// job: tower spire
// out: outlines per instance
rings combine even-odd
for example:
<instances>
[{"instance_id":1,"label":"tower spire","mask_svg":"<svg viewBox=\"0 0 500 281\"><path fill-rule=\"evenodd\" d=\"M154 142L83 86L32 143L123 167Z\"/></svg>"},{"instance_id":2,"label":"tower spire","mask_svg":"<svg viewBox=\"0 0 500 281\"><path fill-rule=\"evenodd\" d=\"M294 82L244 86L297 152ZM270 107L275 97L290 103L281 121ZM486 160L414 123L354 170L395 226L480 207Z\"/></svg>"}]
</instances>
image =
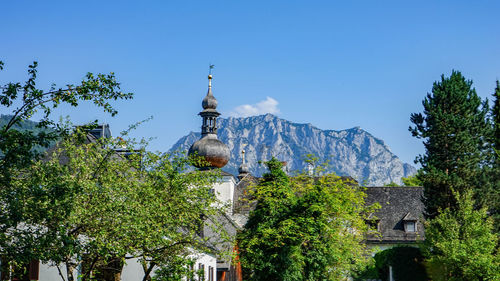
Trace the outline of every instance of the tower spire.
<instances>
[{"instance_id":1,"label":"tower spire","mask_svg":"<svg viewBox=\"0 0 500 281\"><path fill-rule=\"evenodd\" d=\"M213 77L211 73L214 65L210 65L209 69L208 82L208 90L206 95L202 102L203 111L199 113L203 120L201 133L203 137L208 134L217 134L217 127L216 120L220 113L216 110L218 103L213 95L212 90L212 81Z\"/></svg>"},{"instance_id":2,"label":"tower spire","mask_svg":"<svg viewBox=\"0 0 500 281\"><path fill-rule=\"evenodd\" d=\"M217 118L220 114L216 109L218 103L212 93L212 70L215 65L209 65L208 86L208 90L206 95L202 102L202 106L203 110L198 114L202 117L201 135L201 139L193 144L189 150L189 155L203 156L210 166L205 168L215 167L221 168L228 162L230 155L229 148L217 138Z\"/></svg>"}]
</instances>

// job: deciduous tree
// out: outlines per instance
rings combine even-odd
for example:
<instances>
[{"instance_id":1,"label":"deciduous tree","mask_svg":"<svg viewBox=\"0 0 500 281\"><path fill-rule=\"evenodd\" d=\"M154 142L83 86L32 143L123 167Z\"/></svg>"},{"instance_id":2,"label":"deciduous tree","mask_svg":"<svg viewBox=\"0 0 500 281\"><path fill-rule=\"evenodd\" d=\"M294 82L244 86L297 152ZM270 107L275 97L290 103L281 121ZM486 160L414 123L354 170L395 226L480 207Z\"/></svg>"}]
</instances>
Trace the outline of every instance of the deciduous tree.
<instances>
[{"instance_id":1,"label":"deciduous tree","mask_svg":"<svg viewBox=\"0 0 500 281\"><path fill-rule=\"evenodd\" d=\"M118 113L111 103L112 100L132 98L133 94L120 92L120 86L113 73L106 75L88 73L79 85L67 85L58 89L54 84L48 91L37 88L36 84L37 72L37 61L28 67L28 80L24 83L12 82L0 87L0 104L4 113L10 113L6 122L0 126L0 244L0 251L3 257L9 257L12 263L22 264L35 258L42 257L44 253L36 252L34 244L43 242L36 240L37 235L31 235L41 230L26 222L28 217L37 216L44 220L44 213L34 214L25 200L38 195L38 190L33 190L33 194L29 194L20 186L25 186L30 179L26 176L32 172L33 162L38 160L42 155L42 151L52 145L54 141L66 135L68 128L57 126L52 120L50 115L53 109L62 104L66 104L77 107L81 101L89 101L112 115ZM41 120L37 124L37 130L23 130L22 125L37 112L41 114ZM49 205L57 201L60 194L64 197L64 187L56 189L54 194L47 194L46 200L41 207ZM64 215L65 209L53 211L59 215ZM16 237L10 232L14 229L19 230ZM11 251L15 245L21 252ZM4 68L4 63L0 61L0 70Z\"/></svg>"},{"instance_id":2,"label":"deciduous tree","mask_svg":"<svg viewBox=\"0 0 500 281\"><path fill-rule=\"evenodd\" d=\"M490 280L500 280L500 256L498 252L498 236L492 232L494 221L487 215L486 208L475 210L471 190L461 194L455 193L457 204L456 208L448 208L426 224L426 239L423 245L423 252L427 259L431 276L435 280L455 280L459 281Z\"/></svg>"},{"instance_id":3,"label":"deciduous tree","mask_svg":"<svg viewBox=\"0 0 500 281\"><path fill-rule=\"evenodd\" d=\"M332 174L312 176L305 174L289 178L282 169L282 163L273 159L267 163L269 171L255 188L253 192L256 202L256 209L252 211L243 231L238 236L241 263L247 280L343 280L367 261L368 257L365 246L362 242L367 227L362 215L367 211L364 204L364 194L359 186L343 182L341 178Z\"/></svg>"}]
</instances>

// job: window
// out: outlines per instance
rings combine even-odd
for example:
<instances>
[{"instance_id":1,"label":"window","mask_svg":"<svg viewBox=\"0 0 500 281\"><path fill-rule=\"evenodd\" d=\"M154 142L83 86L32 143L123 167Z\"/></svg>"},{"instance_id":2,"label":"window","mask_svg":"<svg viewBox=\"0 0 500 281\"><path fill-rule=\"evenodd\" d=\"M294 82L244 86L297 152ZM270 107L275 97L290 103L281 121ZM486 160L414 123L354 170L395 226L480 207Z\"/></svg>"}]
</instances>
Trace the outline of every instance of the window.
<instances>
[{"instance_id":1,"label":"window","mask_svg":"<svg viewBox=\"0 0 500 281\"><path fill-rule=\"evenodd\" d=\"M413 233L417 231L417 225L416 223L418 219L419 218L409 212L403 217L404 231L410 233L414 232Z\"/></svg>"},{"instance_id":2,"label":"window","mask_svg":"<svg viewBox=\"0 0 500 281\"><path fill-rule=\"evenodd\" d=\"M205 268L204 264L200 263L199 262L198 276L199 281L203 281L205 280L204 276L205 276L204 268Z\"/></svg>"},{"instance_id":3,"label":"window","mask_svg":"<svg viewBox=\"0 0 500 281\"><path fill-rule=\"evenodd\" d=\"M416 232L416 221L405 221L404 224L405 232Z\"/></svg>"},{"instance_id":4,"label":"window","mask_svg":"<svg viewBox=\"0 0 500 281\"><path fill-rule=\"evenodd\" d=\"M209 281L214 281L214 268L210 266L209 265L208 280Z\"/></svg>"}]
</instances>

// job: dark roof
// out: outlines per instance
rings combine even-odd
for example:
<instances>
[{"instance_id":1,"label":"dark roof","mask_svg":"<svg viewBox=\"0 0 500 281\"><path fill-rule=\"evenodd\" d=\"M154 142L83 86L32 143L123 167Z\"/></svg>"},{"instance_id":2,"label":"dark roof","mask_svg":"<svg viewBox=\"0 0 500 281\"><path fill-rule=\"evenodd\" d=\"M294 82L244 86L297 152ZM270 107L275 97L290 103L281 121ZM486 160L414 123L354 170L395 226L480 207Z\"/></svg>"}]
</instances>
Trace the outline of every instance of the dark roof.
<instances>
[{"instance_id":1,"label":"dark roof","mask_svg":"<svg viewBox=\"0 0 500 281\"><path fill-rule=\"evenodd\" d=\"M222 213L210 219L207 219L203 229L203 236L207 238L209 245L215 249L217 253L224 255L222 256L217 255L217 266L223 268L228 269L231 264L231 260L228 256L223 256L230 253L234 250L234 243L233 239L235 239L238 227L232 219L225 213ZM227 240L227 237L231 237L231 239Z\"/></svg>"},{"instance_id":2,"label":"dark roof","mask_svg":"<svg viewBox=\"0 0 500 281\"><path fill-rule=\"evenodd\" d=\"M370 235L367 239L369 243L413 242L424 238L423 216L424 206L421 200L423 193L423 187L369 187L365 190L367 195L366 204L380 203L381 208L369 217L379 219L379 231L381 237ZM417 221L417 232L405 232L404 221Z\"/></svg>"}]
</instances>

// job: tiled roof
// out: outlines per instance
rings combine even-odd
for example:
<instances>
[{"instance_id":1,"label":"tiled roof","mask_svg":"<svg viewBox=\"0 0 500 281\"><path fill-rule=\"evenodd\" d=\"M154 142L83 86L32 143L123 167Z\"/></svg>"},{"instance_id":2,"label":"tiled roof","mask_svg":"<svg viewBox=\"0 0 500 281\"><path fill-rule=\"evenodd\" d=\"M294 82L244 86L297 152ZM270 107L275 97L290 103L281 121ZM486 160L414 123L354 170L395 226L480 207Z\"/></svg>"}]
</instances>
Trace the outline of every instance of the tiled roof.
<instances>
[{"instance_id":1,"label":"tiled roof","mask_svg":"<svg viewBox=\"0 0 500 281\"><path fill-rule=\"evenodd\" d=\"M409 242L414 242L424 238L423 216L424 206L421 200L423 193L423 187L368 187L366 191L367 195L366 204L372 204L376 202L380 204L381 208L371 215L379 219L379 230L381 237L371 236L367 239L369 243ZM404 221L416 221L416 232L405 232Z\"/></svg>"}]
</instances>

